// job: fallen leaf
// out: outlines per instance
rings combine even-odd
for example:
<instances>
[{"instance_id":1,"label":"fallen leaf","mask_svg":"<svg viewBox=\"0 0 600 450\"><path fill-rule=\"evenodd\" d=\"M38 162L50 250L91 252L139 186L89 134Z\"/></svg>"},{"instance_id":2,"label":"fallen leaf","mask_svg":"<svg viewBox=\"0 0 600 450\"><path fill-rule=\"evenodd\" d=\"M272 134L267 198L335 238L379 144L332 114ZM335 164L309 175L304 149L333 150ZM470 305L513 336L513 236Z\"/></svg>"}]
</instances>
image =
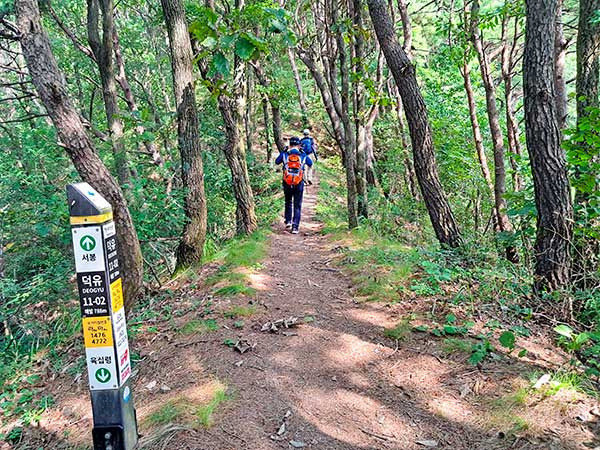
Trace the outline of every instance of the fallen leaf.
<instances>
[{"instance_id":1,"label":"fallen leaf","mask_svg":"<svg viewBox=\"0 0 600 450\"><path fill-rule=\"evenodd\" d=\"M146 389L151 390L155 388L157 384L157 381L155 380L153 381L152 381L146 385L145 386Z\"/></svg>"},{"instance_id":2,"label":"fallen leaf","mask_svg":"<svg viewBox=\"0 0 600 450\"><path fill-rule=\"evenodd\" d=\"M304 442L292 440L291 442L290 440L290 445L295 448L302 448L306 446L306 445Z\"/></svg>"}]
</instances>

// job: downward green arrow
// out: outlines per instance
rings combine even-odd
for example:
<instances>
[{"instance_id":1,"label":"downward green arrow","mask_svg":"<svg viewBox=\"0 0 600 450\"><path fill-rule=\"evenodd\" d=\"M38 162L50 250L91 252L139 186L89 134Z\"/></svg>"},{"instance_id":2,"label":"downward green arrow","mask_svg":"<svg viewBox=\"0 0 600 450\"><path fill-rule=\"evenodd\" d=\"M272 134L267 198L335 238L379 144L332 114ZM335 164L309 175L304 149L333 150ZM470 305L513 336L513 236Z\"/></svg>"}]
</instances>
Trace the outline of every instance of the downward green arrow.
<instances>
[{"instance_id":1,"label":"downward green arrow","mask_svg":"<svg viewBox=\"0 0 600 450\"><path fill-rule=\"evenodd\" d=\"M110 371L105 368L99 368L95 373L95 377L99 383L106 383L110 380L111 376L111 375Z\"/></svg>"}]
</instances>

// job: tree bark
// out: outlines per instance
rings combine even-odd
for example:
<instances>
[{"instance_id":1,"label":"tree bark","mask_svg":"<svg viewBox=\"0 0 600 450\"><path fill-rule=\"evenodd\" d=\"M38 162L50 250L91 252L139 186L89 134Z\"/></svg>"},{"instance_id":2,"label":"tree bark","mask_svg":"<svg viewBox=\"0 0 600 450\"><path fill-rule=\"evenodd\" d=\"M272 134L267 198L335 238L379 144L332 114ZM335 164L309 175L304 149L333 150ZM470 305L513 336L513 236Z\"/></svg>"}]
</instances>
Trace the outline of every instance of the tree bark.
<instances>
[{"instance_id":1,"label":"tree bark","mask_svg":"<svg viewBox=\"0 0 600 450\"><path fill-rule=\"evenodd\" d=\"M182 174L182 182L185 190L184 203L184 210L186 221L181 239L177 251L177 263L176 270L180 270L198 262L202 259L207 227L207 209L204 185L203 165L199 134L199 122L195 96L195 89L193 71L193 54L182 0L161 0L169 39L178 128L178 141L181 158Z\"/></svg>"},{"instance_id":2,"label":"tree bark","mask_svg":"<svg viewBox=\"0 0 600 450\"><path fill-rule=\"evenodd\" d=\"M37 0L15 0L17 19L17 25L21 33L20 42L24 57L32 80L37 92L47 111L57 131L60 143L65 149L82 179L90 184L107 199L112 206L119 248L119 258L122 270L125 303L128 310L133 306L142 288L143 274L142 256L139 241L122 190L98 156L93 144L86 132L79 114L69 98L64 76L60 71L52 53L48 37L42 26Z\"/></svg>"},{"instance_id":3,"label":"tree bark","mask_svg":"<svg viewBox=\"0 0 600 450\"><path fill-rule=\"evenodd\" d=\"M266 162L271 164L272 154L272 144L270 135L269 130L269 124L270 122L268 108L268 99L266 95L262 98L262 104L264 127L265 131L266 153Z\"/></svg>"},{"instance_id":4,"label":"tree bark","mask_svg":"<svg viewBox=\"0 0 600 450\"><path fill-rule=\"evenodd\" d=\"M100 76L106 116L114 155L114 166L121 186L128 186L130 182L129 164L123 140L123 124L120 118L113 57L114 27L114 7L113 0L87 0L87 27L88 41L94 55ZM102 17L102 38L99 33L99 20L100 12Z\"/></svg>"},{"instance_id":5,"label":"tree bark","mask_svg":"<svg viewBox=\"0 0 600 450\"><path fill-rule=\"evenodd\" d=\"M526 0L526 26L525 49L523 69L524 78L526 138L532 170L537 211L537 234L535 246L536 257L535 272L536 276L535 291L554 290L567 286L570 280L571 257L570 253L573 213L566 167L565 155L560 144L560 132L557 122L554 77L554 35L557 0Z\"/></svg>"},{"instance_id":6,"label":"tree bark","mask_svg":"<svg viewBox=\"0 0 600 450\"><path fill-rule=\"evenodd\" d=\"M369 11L380 46L383 51L390 69L393 75L404 105L411 137L416 173L427 209L436 235L441 244L453 247L459 246L461 242L460 233L439 178L431 130L427 115L427 110L416 77L415 68L398 42L385 2L381 0L368 0Z\"/></svg>"},{"instance_id":7,"label":"tree bark","mask_svg":"<svg viewBox=\"0 0 600 450\"><path fill-rule=\"evenodd\" d=\"M568 106L567 99L566 80L564 75L567 49L567 41L564 36L562 18L562 12L563 0L558 0L555 21L555 32L554 36L555 42L555 63L554 78L556 101L557 122L561 132L565 129L567 122Z\"/></svg>"},{"instance_id":8,"label":"tree bark","mask_svg":"<svg viewBox=\"0 0 600 450\"><path fill-rule=\"evenodd\" d=\"M579 126L580 119L588 115L586 107L599 107L599 86L600 50L600 23L596 20L594 20L594 16L600 8L600 0L580 0L578 32L576 45L577 49L577 74L576 83L577 105L577 121Z\"/></svg>"},{"instance_id":9,"label":"tree bark","mask_svg":"<svg viewBox=\"0 0 600 450\"><path fill-rule=\"evenodd\" d=\"M356 158L355 173L357 197L357 215L367 219L369 214L368 207L367 160L367 133L369 130L366 123L367 117L364 112L365 108L365 90L362 82L359 77L367 73L364 66L364 50L365 44L363 36L363 31L362 4L361 0L349 0L349 9L354 28L354 33L353 51L351 64L353 73L356 74L353 81L354 103L354 119L356 132L354 142L356 153Z\"/></svg>"},{"instance_id":10,"label":"tree bark","mask_svg":"<svg viewBox=\"0 0 600 450\"><path fill-rule=\"evenodd\" d=\"M495 86L486 52L483 47L483 41L479 28L479 5L478 0L473 0L471 12L471 38L477 54L486 98L486 108L493 145L494 163L494 201L498 231L503 232L512 232L513 228L506 212L507 206L505 198L506 186L506 175L504 155L505 153L503 135L500 125L495 93ZM507 259L511 262L518 263L519 257L517 249L512 245L506 245L505 250Z\"/></svg>"},{"instance_id":11,"label":"tree bark","mask_svg":"<svg viewBox=\"0 0 600 450\"><path fill-rule=\"evenodd\" d=\"M341 119L344 131L344 149L347 191L348 224L350 229L354 228L358 226L358 206L357 191L356 168L356 139L350 118L350 93L349 68L347 54L345 46L344 38L342 33L336 33L338 57L341 82ZM331 19L333 24L337 24L337 5L330 5Z\"/></svg>"},{"instance_id":12,"label":"tree bark","mask_svg":"<svg viewBox=\"0 0 600 450\"><path fill-rule=\"evenodd\" d=\"M515 24L512 42L509 46L508 37L508 26L509 16L505 12L502 25L502 77L504 85L505 106L505 110L507 126L507 136L508 142L509 158L512 170L512 177L513 189L516 193L522 189L522 183L517 162L515 156L519 157L522 153L519 135L519 126L515 114L513 81L513 73L515 66L515 56L518 38L517 32L519 19L515 16Z\"/></svg>"},{"instance_id":13,"label":"tree bark","mask_svg":"<svg viewBox=\"0 0 600 450\"><path fill-rule=\"evenodd\" d=\"M135 115L136 115L139 110L125 71L125 65L122 54L118 34L115 28L113 35L114 52L118 70L118 75L116 79L124 95L126 103L130 112ZM164 161L157 146L154 141L148 139L144 139L143 144L147 152L151 157L154 164L162 168ZM142 125L137 125L135 129L138 135L143 135L146 130Z\"/></svg>"},{"instance_id":14,"label":"tree bark","mask_svg":"<svg viewBox=\"0 0 600 450\"><path fill-rule=\"evenodd\" d=\"M470 69L466 58L465 56L461 73L463 77L465 90L466 91L470 118L475 147L481 170L483 177L489 189L490 196L493 200L494 187L483 144L483 140L477 114L475 99L470 76Z\"/></svg>"}]
</instances>

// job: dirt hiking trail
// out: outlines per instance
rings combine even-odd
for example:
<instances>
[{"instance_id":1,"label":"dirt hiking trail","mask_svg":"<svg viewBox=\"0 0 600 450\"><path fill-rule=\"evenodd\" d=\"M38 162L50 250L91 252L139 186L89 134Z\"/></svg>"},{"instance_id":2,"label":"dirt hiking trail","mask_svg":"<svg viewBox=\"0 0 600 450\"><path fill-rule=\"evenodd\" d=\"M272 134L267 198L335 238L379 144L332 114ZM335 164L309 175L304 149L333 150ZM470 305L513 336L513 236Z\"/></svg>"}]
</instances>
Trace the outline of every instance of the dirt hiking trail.
<instances>
[{"instance_id":1,"label":"dirt hiking trail","mask_svg":"<svg viewBox=\"0 0 600 450\"><path fill-rule=\"evenodd\" d=\"M237 335L256 347L243 355L221 344L222 338L231 335L226 333L208 345L200 343L191 359L200 361L202 375L225 380L235 396L217 415L216 425L210 428L176 433L165 448L214 449L271 449L294 448L336 449L402 449L445 448L449 449L542 448L571 448L555 441L502 440L494 433L485 433L474 420L472 406L459 396L462 371L468 376L485 379L472 367L443 362L435 355L427 338L418 336L393 348L383 344L382 327L394 326L406 311L381 304L355 302L352 297L352 282L331 261L340 257L335 244L320 232L322 226L315 218L318 183L306 188L300 235L292 235L279 223L273 226L268 257L263 263L262 269L250 278L258 292L255 303L260 305L259 312L246 320L249 325ZM263 323L291 317L310 318L299 326L275 333L260 331ZM191 388L199 386L194 379Z\"/></svg>"},{"instance_id":2,"label":"dirt hiking trail","mask_svg":"<svg viewBox=\"0 0 600 450\"><path fill-rule=\"evenodd\" d=\"M142 437L141 448L150 449L387 449L580 449L599 432L575 422L573 408L591 405L559 397L531 405L544 420L543 425L510 432L492 413L498 398L515 390L514 381L524 369L520 362L492 363L481 369L469 365L440 351L440 342L426 333L411 333L400 342L382 336L383 327L393 327L408 314L428 307L422 299L395 304L357 302L353 297L352 280L335 264L342 256L340 245L321 233L322 224L315 219L318 183L305 190L303 216L299 236L288 233L281 222L272 226L267 257L260 266L246 275L256 294L219 297L202 285L212 267L203 267L197 275L198 286L192 284L152 308L184 313L168 317L138 318L145 326L133 337L134 349L140 353L134 379L134 394ZM49 449L89 448L91 423L86 381L62 375L49 387L57 401L28 440ZM276 332L260 331L265 323L297 316L299 325ZM181 333L191 323L202 323L212 317L219 324L215 329ZM223 342L244 339L254 348L242 354ZM248 308L249 303L253 313L241 319L226 315L233 307ZM198 405L212 405L202 424L198 426ZM222 402L214 402L215 394L220 391ZM69 352L76 361L77 347Z\"/></svg>"}]
</instances>

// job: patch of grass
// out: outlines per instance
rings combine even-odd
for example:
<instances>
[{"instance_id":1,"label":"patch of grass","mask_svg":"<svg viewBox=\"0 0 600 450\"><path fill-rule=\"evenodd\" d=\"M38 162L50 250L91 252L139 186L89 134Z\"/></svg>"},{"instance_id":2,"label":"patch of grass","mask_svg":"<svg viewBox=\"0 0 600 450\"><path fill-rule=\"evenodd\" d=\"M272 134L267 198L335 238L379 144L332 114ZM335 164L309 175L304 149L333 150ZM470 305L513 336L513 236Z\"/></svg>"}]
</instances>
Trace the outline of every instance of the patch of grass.
<instances>
[{"instance_id":1,"label":"patch of grass","mask_svg":"<svg viewBox=\"0 0 600 450\"><path fill-rule=\"evenodd\" d=\"M229 297L240 295L252 296L256 294L256 289L246 286L242 284L235 284L231 285L225 286L214 291L214 295L218 296Z\"/></svg>"},{"instance_id":2,"label":"patch of grass","mask_svg":"<svg viewBox=\"0 0 600 450\"><path fill-rule=\"evenodd\" d=\"M195 414L197 418L199 424L207 428L213 425L214 422L213 415L215 411L222 403L226 402L229 398L224 389L220 389L215 392L213 397L208 404L201 406L197 409Z\"/></svg>"},{"instance_id":3,"label":"patch of grass","mask_svg":"<svg viewBox=\"0 0 600 450\"><path fill-rule=\"evenodd\" d=\"M229 270L226 266L222 266L216 273L206 278L205 283L208 286L213 286L217 284L222 282L226 282L230 284L244 284L248 278L246 274Z\"/></svg>"},{"instance_id":4,"label":"patch of grass","mask_svg":"<svg viewBox=\"0 0 600 450\"><path fill-rule=\"evenodd\" d=\"M471 342L463 339L455 338L446 338L443 342L443 350L447 355L451 355L456 353L460 353L471 354L472 350L472 346Z\"/></svg>"},{"instance_id":5,"label":"patch of grass","mask_svg":"<svg viewBox=\"0 0 600 450\"><path fill-rule=\"evenodd\" d=\"M595 398L600 397L600 393L595 388L593 382L586 376L572 371L564 370L559 370L551 375L550 381L545 385L540 388L537 392L541 393L545 397L550 397L555 395L562 391L568 391L580 393ZM535 371L531 374L530 379L531 385L535 384L542 374L543 373Z\"/></svg>"},{"instance_id":6,"label":"patch of grass","mask_svg":"<svg viewBox=\"0 0 600 450\"><path fill-rule=\"evenodd\" d=\"M173 422L185 415L186 405L181 399L175 399L169 401L148 415L145 420L149 425L156 426L162 425Z\"/></svg>"},{"instance_id":7,"label":"patch of grass","mask_svg":"<svg viewBox=\"0 0 600 450\"><path fill-rule=\"evenodd\" d=\"M228 310L224 311L223 315L227 318L232 319L236 319L242 317L247 317L251 316L256 313L256 307L252 305L247 306L233 306Z\"/></svg>"},{"instance_id":8,"label":"patch of grass","mask_svg":"<svg viewBox=\"0 0 600 450\"><path fill-rule=\"evenodd\" d=\"M242 238L238 238L234 239L229 243L220 251L215 254L212 259L223 262L225 268L245 267L250 268L260 263L268 254L268 237L270 232L266 230L258 230L251 234Z\"/></svg>"},{"instance_id":9,"label":"patch of grass","mask_svg":"<svg viewBox=\"0 0 600 450\"><path fill-rule=\"evenodd\" d=\"M191 334L199 334L216 331L219 327L215 319L207 319L201 320L195 319L197 320L192 320L186 323L179 329L179 333L186 335Z\"/></svg>"},{"instance_id":10,"label":"patch of grass","mask_svg":"<svg viewBox=\"0 0 600 450\"><path fill-rule=\"evenodd\" d=\"M405 318L394 327L392 328L388 328L384 330L384 336L393 339L398 340L402 340L406 338L410 334L412 330L412 326L410 324L410 318Z\"/></svg>"}]
</instances>

